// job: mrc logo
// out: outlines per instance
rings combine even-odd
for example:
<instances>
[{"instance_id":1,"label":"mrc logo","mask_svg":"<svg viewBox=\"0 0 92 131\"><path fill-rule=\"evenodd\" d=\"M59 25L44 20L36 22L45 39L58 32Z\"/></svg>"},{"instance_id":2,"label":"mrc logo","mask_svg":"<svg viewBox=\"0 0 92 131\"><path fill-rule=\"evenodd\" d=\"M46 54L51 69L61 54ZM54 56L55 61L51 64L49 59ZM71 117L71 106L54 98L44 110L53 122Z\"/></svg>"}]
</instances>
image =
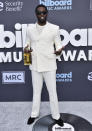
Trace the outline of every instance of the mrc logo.
<instances>
[{"instance_id":1,"label":"mrc logo","mask_svg":"<svg viewBox=\"0 0 92 131\"><path fill-rule=\"evenodd\" d=\"M18 84L25 83L25 72L23 71L2 71L2 84Z\"/></svg>"},{"instance_id":2,"label":"mrc logo","mask_svg":"<svg viewBox=\"0 0 92 131\"><path fill-rule=\"evenodd\" d=\"M2 11L4 6L4 5L1 1L0 3L0 11Z\"/></svg>"},{"instance_id":3,"label":"mrc logo","mask_svg":"<svg viewBox=\"0 0 92 131\"><path fill-rule=\"evenodd\" d=\"M42 4L46 6L48 6L46 7L50 10L58 10L71 9L72 7L71 8L72 4L72 0L39 0L40 4Z\"/></svg>"}]
</instances>

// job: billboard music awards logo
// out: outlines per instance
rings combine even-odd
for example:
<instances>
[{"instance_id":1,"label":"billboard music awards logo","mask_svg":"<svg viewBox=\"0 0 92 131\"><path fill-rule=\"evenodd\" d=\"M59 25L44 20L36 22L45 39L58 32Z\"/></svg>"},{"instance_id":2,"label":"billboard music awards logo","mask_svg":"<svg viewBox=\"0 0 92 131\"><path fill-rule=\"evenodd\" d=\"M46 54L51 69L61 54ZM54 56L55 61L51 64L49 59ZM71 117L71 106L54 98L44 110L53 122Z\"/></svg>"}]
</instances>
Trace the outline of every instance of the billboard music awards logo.
<instances>
[{"instance_id":1,"label":"billboard music awards logo","mask_svg":"<svg viewBox=\"0 0 92 131\"><path fill-rule=\"evenodd\" d=\"M0 11L13 12L18 12L22 11L23 6L23 2L19 1L6 1L4 2L0 2Z\"/></svg>"},{"instance_id":2,"label":"billboard music awards logo","mask_svg":"<svg viewBox=\"0 0 92 131\"><path fill-rule=\"evenodd\" d=\"M61 127L57 124L56 124L52 127L52 131L74 131L75 130L73 126L67 123L66 124L65 122L63 127Z\"/></svg>"},{"instance_id":3,"label":"billboard music awards logo","mask_svg":"<svg viewBox=\"0 0 92 131\"><path fill-rule=\"evenodd\" d=\"M59 82L72 82L72 72L68 72L70 73L57 73L56 76L56 81Z\"/></svg>"},{"instance_id":4,"label":"billboard music awards logo","mask_svg":"<svg viewBox=\"0 0 92 131\"><path fill-rule=\"evenodd\" d=\"M72 8L72 0L39 0L40 4L42 4L46 6L47 6L48 10L71 10Z\"/></svg>"},{"instance_id":5,"label":"billboard music awards logo","mask_svg":"<svg viewBox=\"0 0 92 131\"><path fill-rule=\"evenodd\" d=\"M64 46L68 46L66 45L70 44L72 45L74 49L73 50L69 49L67 50L63 50L60 58L62 62L63 61L92 61L92 49L86 47L92 47L92 28L79 29L75 28L77 29L74 29L70 32L64 29L60 29L60 35L64 37L63 41L61 36L62 44ZM14 32L10 31L6 31L6 29L4 29L4 25L2 23L0 26L0 48L5 50L0 51L0 63L5 63L10 62L8 63L15 62L21 62L23 59L23 51L22 51L25 46L26 34L27 24L24 24L16 23L14 26L15 31ZM12 52L12 48L9 52L7 49L14 47L15 45L15 51L13 50ZM17 48L21 50L16 51ZM8 38L8 41L6 41L6 38ZM79 36L78 39L75 37ZM87 49L87 50L85 52L85 49ZM82 48L79 48L80 47Z\"/></svg>"}]
</instances>

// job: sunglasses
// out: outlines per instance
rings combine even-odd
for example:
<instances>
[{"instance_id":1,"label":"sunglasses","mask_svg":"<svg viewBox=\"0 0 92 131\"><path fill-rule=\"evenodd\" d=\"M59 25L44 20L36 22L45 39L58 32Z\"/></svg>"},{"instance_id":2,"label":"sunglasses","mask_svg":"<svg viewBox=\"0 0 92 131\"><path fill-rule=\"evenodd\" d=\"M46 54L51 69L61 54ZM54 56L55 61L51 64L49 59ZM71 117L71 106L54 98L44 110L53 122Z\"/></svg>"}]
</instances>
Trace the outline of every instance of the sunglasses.
<instances>
[{"instance_id":1,"label":"sunglasses","mask_svg":"<svg viewBox=\"0 0 92 131\"><path fill-rule=\"evenodd\" d=\"M35 14L39 15L43 14L41 15L46 15L47 13L47 11L42 11L44 12L37 11L37 13Z\"/></svg>"}]
</instances>

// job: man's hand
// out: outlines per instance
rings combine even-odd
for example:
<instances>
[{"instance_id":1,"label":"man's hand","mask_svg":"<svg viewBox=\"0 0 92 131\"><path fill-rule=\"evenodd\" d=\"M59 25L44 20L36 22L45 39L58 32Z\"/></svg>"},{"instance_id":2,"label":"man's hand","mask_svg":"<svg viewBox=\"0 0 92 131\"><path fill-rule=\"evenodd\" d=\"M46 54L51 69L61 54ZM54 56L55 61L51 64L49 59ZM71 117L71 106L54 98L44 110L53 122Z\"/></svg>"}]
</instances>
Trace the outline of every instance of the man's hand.
<instances>
[{"instance_id":1,"label":"man's hand","mask_svg":"<svg viewBox=\"0 0 92 131\"><path fill-rule=\"evenodd\" d=\"M29 45L27 45L24 49L24 53L28 53L34 51L31 49L29 49Z\"/></svg>"},{"instance_id":2,"label":"man's hand","mask_svg":"<svg viewBox=\"0 0 92 131\"><path fill-rule=\"evenodd\" d=\"M54 54L58 55L62 54L61 53L64 48L63 46L62 48L57 51L54 52Z\"/></svg>"}]
</instances>

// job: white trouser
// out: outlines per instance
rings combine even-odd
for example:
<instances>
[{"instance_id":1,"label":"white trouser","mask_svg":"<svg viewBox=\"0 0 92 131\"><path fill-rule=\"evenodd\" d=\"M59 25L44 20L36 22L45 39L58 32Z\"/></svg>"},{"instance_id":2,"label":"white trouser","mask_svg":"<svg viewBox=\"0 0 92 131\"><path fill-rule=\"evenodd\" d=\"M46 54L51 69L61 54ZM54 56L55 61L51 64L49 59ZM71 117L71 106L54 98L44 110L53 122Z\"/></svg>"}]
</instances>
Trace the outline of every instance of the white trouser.
<instances>
[{"instance_id":1,"label":"white trouser","mask_svg":"<svg viewBox=\"0 0 92 131\"><path fill-rule=\"evenodd\" d=\"M32 108L31 117L35 117L39 116L40 108L41 94L43 83L43 78L46 84L47 88L47 89L49 93L49 97L50 101L51 112L53 119L59 119L60 115L59 111L58 102L56 88L56 71L40 72L32 71L32 75L33 91L33 104Z\"/></svg>"}]
</instances>

